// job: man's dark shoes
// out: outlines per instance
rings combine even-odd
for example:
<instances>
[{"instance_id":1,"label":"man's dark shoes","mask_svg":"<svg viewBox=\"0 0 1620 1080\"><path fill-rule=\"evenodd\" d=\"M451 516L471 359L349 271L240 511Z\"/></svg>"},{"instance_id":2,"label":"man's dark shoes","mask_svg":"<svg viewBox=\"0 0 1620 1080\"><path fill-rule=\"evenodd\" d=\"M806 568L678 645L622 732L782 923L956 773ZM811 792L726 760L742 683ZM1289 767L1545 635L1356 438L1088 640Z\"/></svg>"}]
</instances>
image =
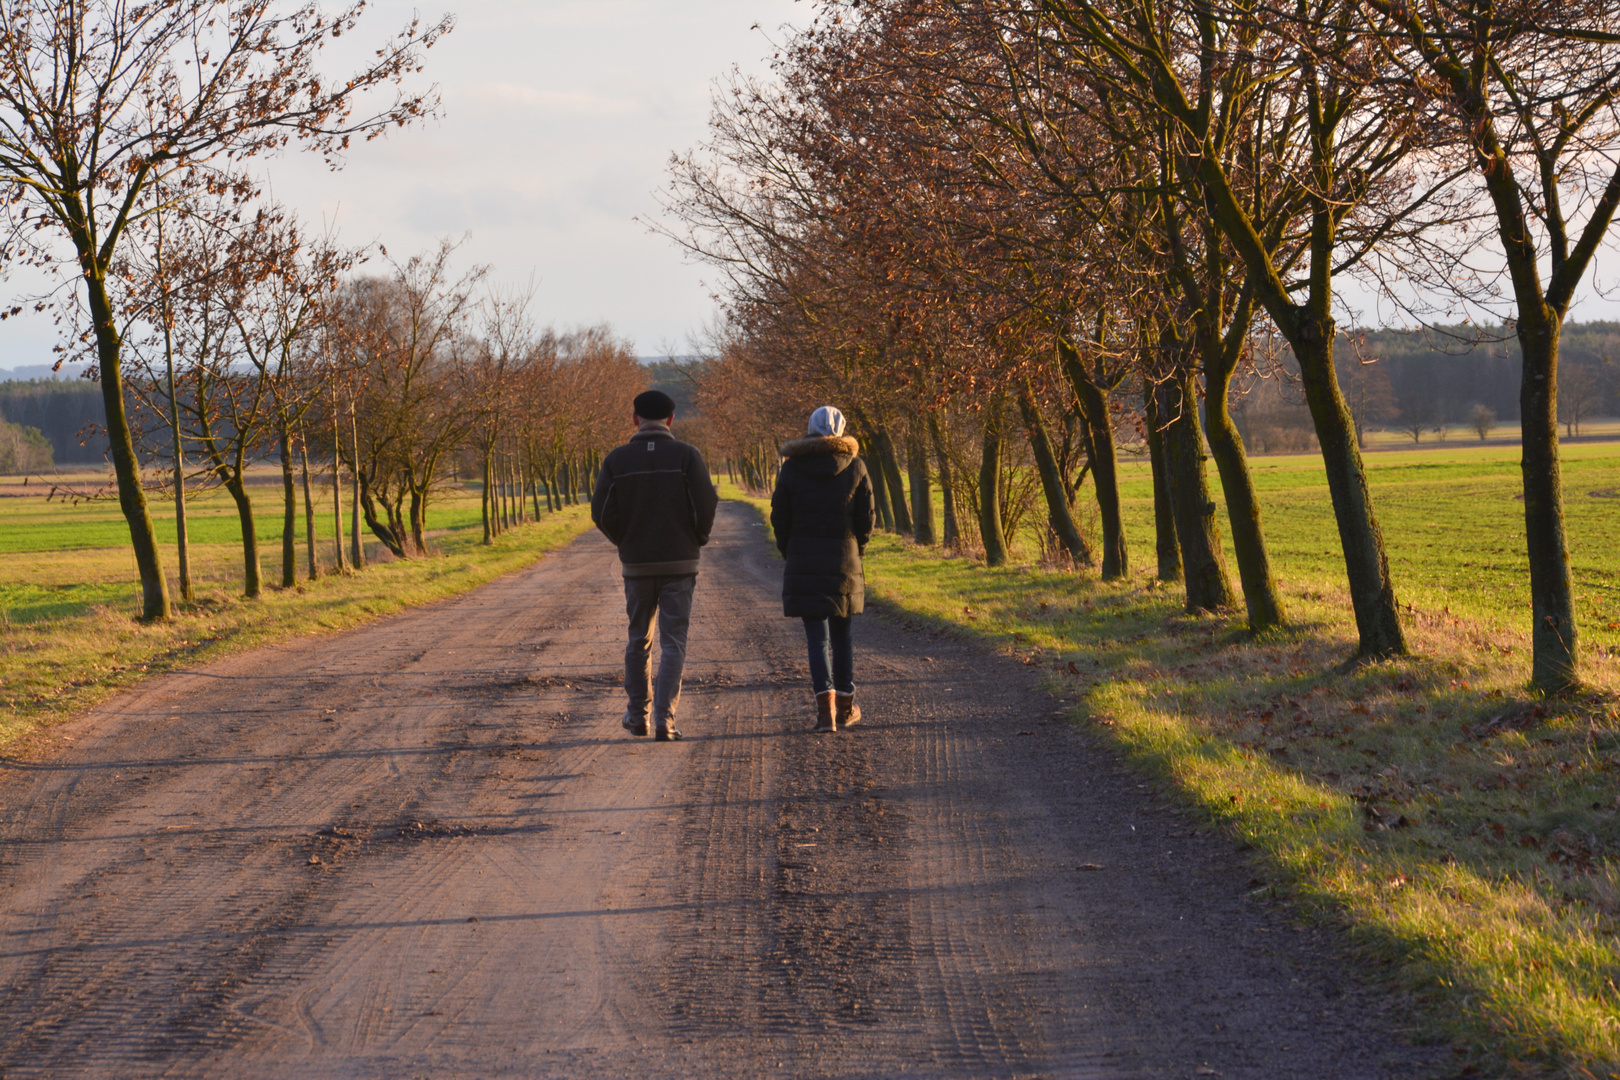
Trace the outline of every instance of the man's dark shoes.
<instances>
[{"instance_id":1,"label":"man's dark shoes","mask_svg":"<svg viewBox=\"0 0 1620 1080\"><path fill-rule=\"evenodd\" d=\"M622 722L622 727L633 736L644 737L649 734L649 724L646 716L635 717L630 710L626 710Z\"/></svg>"},{"instance_id":2,"label":"man's dark shoes","mask_svg":"<svg viewBox=\"0 0 1620 1080\"><path fill-rule=\"evenodd\" d=\"M681 732L671 725L667 727L659 727L654 735L655 741L681 741L683 738Z\"/></svg>"}]
</instances>

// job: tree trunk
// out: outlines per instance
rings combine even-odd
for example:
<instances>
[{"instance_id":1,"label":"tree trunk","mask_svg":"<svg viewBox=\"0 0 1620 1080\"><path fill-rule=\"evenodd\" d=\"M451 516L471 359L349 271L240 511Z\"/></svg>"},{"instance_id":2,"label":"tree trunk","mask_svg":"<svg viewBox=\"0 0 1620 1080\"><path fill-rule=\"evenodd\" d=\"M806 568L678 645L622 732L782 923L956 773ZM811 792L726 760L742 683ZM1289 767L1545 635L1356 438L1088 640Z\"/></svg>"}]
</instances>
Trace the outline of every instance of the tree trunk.
<instances>
[{"instance_id":1,"label":"tree trunk","mask_svg":"<svg viewBox=\"0 0 1620 1080\"><path fill-rule=\"evenodd\" d=\"M332 491L334 511L335 557L336 571L340 574L345 573L347 569L345 556L341 474L341 455L336 402L334 396L332 417L333 454L332 471Z\"/></svg>"},{"instance_id":2,"label":"tree trunk","mask_svg":"<svg viewBox=\"0 0 1620 1080\"><path fill-rule=\"evenodd\" d=\"M1000 510L999 469L1002 434L1000 412L1001 404L999 396L985 410L981 461L979 477L979 526L987 566L994 567L1003 565L1007 560L1007 551Z\"/></svg>"},{"instance_id":3,"label":"tree trunk","mask_svg":"<svg viewBox=\"0 0 1620 1080\"><path fill-rule=\"evenodd\" d=\"M317 544L316 523L310 478L307 445L302 429L299 438L300 467L305 509L306 534L308 563L308 576L310 580L317 580L320 575Z\"/></svg>"},{"instance_id":4,"label":"tree trunk","mask_svg":"<svg viewBox=\"0 0 1620 1080\"><path fill-rule=\"evenodd\" d=\"M1144 405L1153 493L1158 580L1169 582L1179 580L1182 572L1180 549L1176 534L1162 430L1164 421L1160 413L1158 388L1151 377L1143 377Z\"/></svg>"},{"instance_id":5,"label":"tree trunk","mask_svg":"<svg viewBox=\"0 0 1620 1080\"><path fill-rule=\"evenodd\" d=\"M1222 485L1243 592L1250 631L1256 634L1285 623L1285 616L1272 569L1261 523L1261 510L1247 461L1245 447L1228 408L1232 367L1223 358L1206 355L1204 365L1206 379L1205 402L1208 424L1208 441Z\"/></svg>"},{"instance_id":6,"label":"tree trunk","mask_svg":"<svg viewBox=\"0 0 1620 1080\"><path fill-rule=\"evenodd\" d=\"M1405 654L1407 650L1401 625L1389 565L1349 410L1337 383L1332 357L1334 327L1330 316L1312 322L1301 316L1298 328L1290 340L1301 368L1302 383L1321 449L1345 561L1351 597L1359 635L1358 655L1371 658Z\"/></svg>"},{"instance_id":7,"label":"tree trunk","mask_svg":"<svg viewBox=\"0 0 1620 1080\"><path fill-rule=\"evenodd\" d=\"M142 486L139 460L134 449L124 401L121 365L121 345L102 277L87 272L84 277L96 341L99 371L109 449L118 488L120 507L131 535L132 546L142 586L142 619L148 621L168 619L172 611L154 526ZM93 265L93 253L86 258Z\"/></svg>"},{"instance_id":8,"label":"tree trunk","mask_svg":"<svg viewBox=\"0 0 1620 1080\"><path fill-rule=\"evenodd\" d=\"M880 457L875 453L875 447L868 447L869 452L864 459L873 490L874 500L880 527L886 531L895 532L895 521L890 502L888 486L882 469Z\"/></svg>"},{"instance_id":9,"label":"tree trunk","mask_svg":"<svg viewBox=\"0 0 1620 1080\"><path fill-rule=\"evenodd\" d=\"M914 418L908 429L907 448L907 465L910 488L912 522L914 531L914 537L917 543L932 546L935 542L930 481L926 449L923 444L919 424Z\"/></svg>"},{"instance_id":10,"label":"tree trunk","mask_svg":"<svg viewBox=\"0 0 1620 1080\"><path fill-rule=\"evenodd\" d=\"M392 501L382 500L387 517L389 530L398 543L399 550L395 553L403 558L411 558L417 551L410 542L409 529L403 509L405 490L403 486L398 489Z\"/></svg>"},{"instance_id":11,"label":"tree trunk","mask_svg":"<svg viewBox=\"0 0 1620 1080\"><path fill-rule=\"evenodd\" d=\"M482 543L487 546L493 544L496 533L492 502L492 485L493 471L490 451L486 448L481 456L481 482L482 486L481 515L483 534Z\"/></svg>"},{"instance_id":12,"label":"tree trunk","mask_svg":"<svg viewBox=\"0 0 1620 1080\"><path fill-rule=\"evenodd\" d=\"M889 486L890 503L896 531L910 535L913 531L911 517L907 508L907 499L893 442L886 429L879 427L875 437L877 456L884 482Z\"/></svg>"},{"instance_id":13,"label":"tree trunk","mask_svg":"<svg viewBox=\"0 0 1620 1080\"><path fill-rule=\"evenodd\" d=\"M508 532L516 524L511 505L511 486L509 466L504 456L497 456L496 461L496 489L502 532Z\"/></svg>"},{"instance_id":14,"label":"tree trunk","mask_svg":"<svg viewBox=\"0 0 1620 1080\"><path fill-rule=\"evenodd\" d=\"M1561 330L1557 317L1536 317L1530 305L1520 302L1517 333L1523 358L1520 396L1522 443L1521 465L1532 610L1532 686L1548 694L1564 693L1579 687L1577 626L1572 593L1572 578L1565 529L1557 419L1557 367Z\"/></svg>"},{"instance_id":15,"label":"tree trunk","mask_svg":"<svg viewBox=\"0 0 1620 1080\"><path fill-rule=\"evenodd\" d=\"M937 414L929 413L927 418L928 434L933 447L940 481L942 508L942 543L949 550L959 546L961 536L950 460Z\"/></svg>"},{"instance_id":16,"label":"tree trunk","mask_svg":"<svg viewBox=\"0 0 1620 1080\"><path fill-rule=\"evenodd\" d=\"M163 334L169 421L171 427L174 468L173 475L179 585L181 598L189 606L195 600L190 570L188 521L185 492L184 442L181 426L174 355L172 307L170 301L170 282L164 260L163 216L159 213L155 218L157 229L157 270L161 300L159 313Z\"/></svg>"},{"instance_id":17,"label":"tree trunk","mask_svg":"<svg viewBox=\"0 0 1620 1080\"><path fill-rule=\"evenodd\" d=\"M165 350L170 419L173 438L175 505L179 582L181 599L188 604L194 603L194 589L191 581L183 447L172 346L172 332L167 321L167 305L165 301Z\"/></svg>"},{"instance_id":18,"label":"tree trunk","mask_svg":"<svg viewBox=\"0 0 1620 1080\"><path fill-rule=\"evenodd\" d=\"M241 475L241 471L238 467L234 477L225 481L225 485L237 508L242 539L244 566L244 596L250 599L258 599L262 593L261 567L252 504Z\"/></svg>"},{"instance_id":19,"label":"tree trunk","mask_svg":"<svg viewBox=\"0 0 1620 1080\"><path fill-rule=\"evenodd\" d=\"M1189 363L1178 363L1173 381L1165 384L1163 410L1167 420L1164 435L1173 511L1183 562L1187 612L1214 611L1231 607L1235 599L1224 562L1215 507L1209 492L1194 373Z\"/></svg>"},{"instance_id":20,"label":"tree trunk","mask_svg":"<svg viewBox=\"0 0 1620 1080\"><path fill-rule=\"evenodd\" d=\"M1027 381L1019 390L1018 403L1027 431L1047 505L1049 526L1063 548L1076 563L1088 566L1093 565L1093 555L1073 520L1062 475L1036 402Z\"/></svg>"},{"instance_id":21,"label":"tree trunk","mask_svg":"<svg viewBox=\"0 0 1620 1080\"><path fill-rule=\"evenodd\" d=\"M280 428L278 444L283 484L284 506L282 542L282 588L293 588L296 584L296 567L297 519L296 492L291 450L291 437L289 427L283 422Z\"/></svg>"},{"instance_id":22,"label":"tree trunk","mask_svg":"<svg viewBox=\"0 0 1620 1080\"><path fill-rule=\"evenodd\" d=\"M413 481L409 488L409 523L412 546L417 556L425 556L427 552L425 541L425 490Z\"/></svg>"},{"instance_id":23,"label":"tree trunk","mask_svg":"<svg viewBox=\"0 0 1620 1080\"><path fill-rule=\"evenodd\" d=\"M399 531L397 509L384 502L383 509L389 520L385 522L378 516L376 502L372 496L369 481L362 475L360 481L360 492L355 504L362 509L366 525L391 553L402 560L409 557Z\"/></svg>"},{"instance_id":24,"label":"tree trunk","mask_svg":"<svg viewBox=\"0 0 1620 1080\"><path fill-rule=\"evenodd\" d=\"M357 572L365 567L365 555L362 531L362 497L363 483L360 465L358 435L353 405L351 401L350 414L354 471L352 476L351 499L351 560Z\"/></svg>"},{"instance_id":25,"label":"tree trunk","mask_svg":"<svg viewBox=\"0 0 1620 1080\"><path fill-rule=\"evenodd\" d=\"M501 519L509 531L517 525L517 509L512 498L512 462L509 458L501 457Z\"/></svg>"},{"instance_id":26,"label":"tree trunk","mask_svg":"<svg viewBox=\"0 0 1620 1080\"><path fill-rule=\"evenodd\" d=\"M1106 393L1087 375L1072 344L1059 337L1058 349L1065 373L1076 395L1092 470L1101 523L1103 544L1101 576L1105 582L1126 576L1128 570L1128 556L1119 499L1116 452Z\"/></svg>"}]
</instances>

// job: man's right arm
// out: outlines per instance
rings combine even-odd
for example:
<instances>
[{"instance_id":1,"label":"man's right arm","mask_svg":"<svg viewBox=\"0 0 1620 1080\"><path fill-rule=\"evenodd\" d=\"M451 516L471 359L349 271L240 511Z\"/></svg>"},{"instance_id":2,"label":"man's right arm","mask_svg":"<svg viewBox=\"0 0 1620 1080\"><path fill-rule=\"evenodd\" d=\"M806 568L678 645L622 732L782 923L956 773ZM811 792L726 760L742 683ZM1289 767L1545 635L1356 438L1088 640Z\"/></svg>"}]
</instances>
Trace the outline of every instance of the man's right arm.
<instances>
[{"instance_id":1,"label":"man's right arm","mask_svg":"<svg viewBox=\"0 0 1620 1080\"><path fill-rule=\"evenodd\" d=\"M699 451L694 448L689 453L686 465L688 490L694 514L694 525L700 546L707 544L711 535L719 499L709 474L708 468Z\"/></svg>"}]
</instances>

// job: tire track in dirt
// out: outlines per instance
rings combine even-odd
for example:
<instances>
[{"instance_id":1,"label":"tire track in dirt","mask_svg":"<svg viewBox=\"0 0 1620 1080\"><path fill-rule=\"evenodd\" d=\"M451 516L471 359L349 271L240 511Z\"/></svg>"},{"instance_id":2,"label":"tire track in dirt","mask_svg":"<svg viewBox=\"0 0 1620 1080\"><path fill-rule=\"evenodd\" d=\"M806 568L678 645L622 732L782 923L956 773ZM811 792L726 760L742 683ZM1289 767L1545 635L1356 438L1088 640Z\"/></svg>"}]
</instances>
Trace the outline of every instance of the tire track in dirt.
<instances>
[{"instance_id":1,"label":"tire track in dirt","mask_svg":"<svg viewBox=\"0 0 1620 1080\"><path fill-rule=\"evenodd\" d=\"M594 535L474 593L340 635L300 641L151 682L68 726L50 748L0 763L0 1058L4 1077L792 1076L1389 1077L1422 1075L1428 1057L1399 1043L1330 947L1244 899L1249 868L1217 838L1194 836L1086 734L1060 721L1026 668L878 614L857 622L858 680L868 719L852 732L813 738L801 634L778 613L779 570L746 508L725 504L699 582L679 744L627 739L619 729L622 598L610 548Z\"/></svg>"}]
</instances>

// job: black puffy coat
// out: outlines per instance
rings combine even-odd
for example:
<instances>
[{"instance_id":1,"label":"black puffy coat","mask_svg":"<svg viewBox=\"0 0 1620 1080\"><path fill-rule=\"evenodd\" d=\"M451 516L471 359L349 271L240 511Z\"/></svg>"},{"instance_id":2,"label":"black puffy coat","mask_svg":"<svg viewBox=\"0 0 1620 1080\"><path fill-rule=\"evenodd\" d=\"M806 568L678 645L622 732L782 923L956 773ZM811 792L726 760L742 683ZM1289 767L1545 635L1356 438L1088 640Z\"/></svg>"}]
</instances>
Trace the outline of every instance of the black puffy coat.
<instances>
[{"instance_id":1,"label":"black puffy coat","mask_svg":"<svg viewBox=\"0 0 1620 1080\"><path fill-rule=\"evenodd\" d=\"M771 503L771 521L777 545L786 558L783 589L784 615L811 618L846 617L864 610L864 580L861 558L873 528L873 489L855 439L849 437L810 436L788 442L781 450L784 457Z\"/></svg>"}]
</instances>

